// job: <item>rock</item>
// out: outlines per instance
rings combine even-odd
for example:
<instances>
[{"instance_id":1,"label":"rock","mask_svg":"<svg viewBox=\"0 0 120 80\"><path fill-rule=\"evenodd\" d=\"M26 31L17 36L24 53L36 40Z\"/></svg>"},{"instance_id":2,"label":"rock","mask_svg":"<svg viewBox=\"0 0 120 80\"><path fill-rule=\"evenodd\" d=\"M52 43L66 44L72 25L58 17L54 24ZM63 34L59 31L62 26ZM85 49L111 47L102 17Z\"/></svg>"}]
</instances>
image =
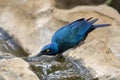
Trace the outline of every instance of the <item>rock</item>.
<instances>
[{"instance_id":1,"label":"rock","mask_svg":"<svg viewBox=\"0 0 120 80\"><path fill-rule=\"evenodd\" d=\"M74 49L72 49L67 52L66 53L67 57L69 54L69 57L72 57L74 59L82 59L84 64L87 68L88 69L90 70L94 77L108 76L113 77L118 77L116 76L120 75L120 58L116 57L106 45L103 41L98 41L94 40L90 42L84 44L79 47L77 47Z\"/></svg>"},{"instance_id":2,"label":"rock","mask_svg":"<svg viewBox=\"0 0 120 80\"><path fill-rule=\"evenodd\" d=\"M78 6L71 9L60 9L55 5L60 3L56 3L55 0L35 0L37 1L29 0L22 1L20 0L15 1L17 2L14 1L10 3L12 5L6 5L6 6L0 16L0 24L4 30L5 29L12 36L14 36L16 40L20 43L20 45L27 53L32 54L37 54L43 46L50 42L52 36L56 30L62 26L75 20L81 18L91 18L89 17L99 18L99 20L96 24L103 23L110 23L111 25L110 27L97 29L90 33L85 41L85 44L81 45L74 49L70 50L66 53L70 55L66 57L71 57L74 59L82 59L85 66L86 67L90 70L94 77L97 77L102 79L104 76L109 76L112 78L116 77L120 75L120 58L118 57L120 54L119 55L120 49L119 50L120 44L119 45L120 40L120 26L120 15L117 11L112 8L105 5L93 6Z\"/></svg>"},{"instance_id":3,"label":"rock","mask_svg":"<svg viewBox=\"0 0 120 80\"><path fill-rule=\"evenodd\" d=\"M47 23L46 22L50 21L51 20L51 19L50 15L47 16L46 14L48 14L50 13L51 10L53 5L52 2L54 0L45 1L45 0L43 1L39 0L35 1L29 0L30 1L25 1L17 0L20 1L15 3L13 0L13 4L11 1L11 5L9 5L3 10L5 11L1 13L0 20L0 25L2 25L3 29L7 30L8 31L10 35L14 36L18 41L26 52L34 54L32 53L38 53L38 51L40 47L40 32L39 30L40 26L39 24L37 27L37 22L39 21L44 28L45 24ZM39 16L40 17L42 18L40 19L38 20ZM42 4L45 2L47 4ZM44 12L47 13L45 14L44 15ZM40 22L40 20L42 20L41 21L43 22ZM41 17L42 15L44 17ZM32 36L32 40L31 38ZM34 49L33 47L34 45ZM45 6L47 7L44 7ZM19 16L21 17L18 17ZM50 20L49 19L50 17ZM39 45L36 45L37 44Z\"/></svg>"},{"instance_id":4,"label":"rock","mask_svg":"<svg viewBox=\"0 0 120 80\"><path fill-rule=\"evenodd\" d=\"M30 67L28 63L27 63L23 60L19 58L13 58L11 59L0 59L0 80L39 80L37 76L29 69Z\"/></svg>"},{"instance_id":5,"label":"rock","mask_svg":"<svg viewBox=\"0 0 120 80\"><path fill-rule=\"evenodd\" d=\"M10 59L15 58L15 56L9 53L0 53L0 59Z\"/></svg>"}]
</instances>

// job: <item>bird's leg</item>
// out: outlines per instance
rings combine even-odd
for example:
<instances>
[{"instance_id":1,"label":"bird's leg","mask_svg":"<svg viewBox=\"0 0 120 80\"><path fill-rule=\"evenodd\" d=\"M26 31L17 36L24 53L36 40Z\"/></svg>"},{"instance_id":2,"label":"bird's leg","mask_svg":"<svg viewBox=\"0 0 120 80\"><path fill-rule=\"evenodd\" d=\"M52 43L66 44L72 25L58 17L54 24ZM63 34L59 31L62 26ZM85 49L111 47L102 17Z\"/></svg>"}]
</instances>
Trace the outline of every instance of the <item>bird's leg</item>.
<instances>
[{"instance_id":1,"label":"bird's leg","mask_svg":"<svg viewBox=\"0 0 120 80\"><path fill-rule=\"evenodd\" d=\"M58 54L55 56L55 60L59 62L63 62L65 59L62 54Z\"/></svg>"},{"instance_id":2,"label":"bird's leg","mask_svg":"<svg viewBox=\"0 0 120 80\"><path fill-rule=\"evenodd\" d=\"M54 56L59 57L63 55L61 54L59 54L59 53Z\"/></svg>"}]
</instances>

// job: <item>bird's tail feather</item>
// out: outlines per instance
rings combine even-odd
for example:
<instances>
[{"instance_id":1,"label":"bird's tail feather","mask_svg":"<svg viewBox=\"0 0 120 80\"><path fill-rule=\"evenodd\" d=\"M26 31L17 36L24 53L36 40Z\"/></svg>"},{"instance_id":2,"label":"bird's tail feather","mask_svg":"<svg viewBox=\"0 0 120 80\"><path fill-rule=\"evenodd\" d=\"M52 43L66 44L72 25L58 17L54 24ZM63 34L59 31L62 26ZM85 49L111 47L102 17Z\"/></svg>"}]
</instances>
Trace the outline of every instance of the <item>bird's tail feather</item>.
<instances>
[{"instance_id":1,"label":"bird's tail feather","mask_svg":"<svg viewBox=\"0 0 120 80\"><path fill-rule=\"evenodd\" d=\"M110 24L96 24L98 25L93 25L92 28L97 28L110 26Z\"/></svg>"},{"instance_id":2,"label":"bird's tail feather","mask_svg":"<svg viewBox=\"0 0 120 80\"><path fill-rule=\"evenodd\" d=\"M97 20L98 22L98 18L91 20L93 17L90 18L86 20L90 22L89 23L93 26L90 28L94 29L96 28L103 27L110 26L110 24L99 24L93 25Z\"/></svg>"},{"instance_id":3,"label":"bird's tail feather","mask_svg":"<svg viewBox=\"0 0 120 80\"><path fill-rule=\"evenodd\" d=\"M87 21L91 20L93 17L91 17L87 19Z\"/></svg>"},{"instance_id":4,"label":"bird's tail feather","mask_svg":"<svg viewBox=\"0 0 120 80\"><path fill-rule=\"evenodd\" d=\"M96 19L94 19L88 22L91 24L94 24L97 20L98 22L98 18Z\"/></svg>"},{"instance_id":5,"label":"bird's tail feather","mask_svg":"<svg viewBox=\"0 0 120 80\"><path fill-rule=\"evenodd\" d=\"M92 26L88 31L88 33L92 31L97 28L106 27L112 25L110 24L95 24L97 25L92 25Z\"/></svg>"}]
</instances>

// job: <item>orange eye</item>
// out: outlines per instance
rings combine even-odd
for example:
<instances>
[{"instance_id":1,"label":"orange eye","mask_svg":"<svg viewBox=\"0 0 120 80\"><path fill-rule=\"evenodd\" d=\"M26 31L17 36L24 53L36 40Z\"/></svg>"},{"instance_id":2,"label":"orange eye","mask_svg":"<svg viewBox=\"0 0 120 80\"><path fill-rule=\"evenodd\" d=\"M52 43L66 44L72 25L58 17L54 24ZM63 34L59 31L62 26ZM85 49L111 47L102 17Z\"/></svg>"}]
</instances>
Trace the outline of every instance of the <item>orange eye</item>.
<instances>
[{"instance_id":1,"label":"orange eye","mask_svg":"<svg viewBox=\"0 0 120 80\"><path fill-rule=\"evenodd\" d=\"M47 52L47 53L51 51L48 49L44 51Z\"/></svg>"}]
</instances>

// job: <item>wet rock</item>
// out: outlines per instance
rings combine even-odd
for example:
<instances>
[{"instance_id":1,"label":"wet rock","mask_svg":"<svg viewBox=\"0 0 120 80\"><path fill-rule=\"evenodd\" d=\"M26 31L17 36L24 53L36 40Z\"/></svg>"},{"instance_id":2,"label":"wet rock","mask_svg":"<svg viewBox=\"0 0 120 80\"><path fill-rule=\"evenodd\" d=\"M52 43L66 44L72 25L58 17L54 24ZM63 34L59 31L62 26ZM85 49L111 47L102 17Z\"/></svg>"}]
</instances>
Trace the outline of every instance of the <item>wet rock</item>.
<instances>
[{"instance_id":1,"label":"wet rock","mask_svg":"<svg viewBox=\"0 0 120 80\"><path fill-rule=\"evenodd\" d=\"M0 80L39 80L38 77L28 68L30 67L28 63L27 63L23 60L19 58L14 58L10 59L6 59L8 60L4 59L0 59Z\"/></svg>"},{"instance_id":2,"label":"wet rock","mask_svg":"<svg viewBox=\"0 0 120 80\"><path fill-rule=\"evenodd\" d=\"M8 34L7 31L6 31L2 28L0 26L0 52L3 53L5 52L9 52L15 55L16 56L22 57L23 56L27 56L27 55L17 42L17 41L14 40L13 37Z\"/></svg>"},{"instance_id":3,"label":"wet rock","mask_svg":"<svg viewBox=\"0 0 120 80\"><path fill-rule=\"evenodd\" d=\"M15 58L15 56L11 54L7 53L0 53L0 59L10 59Z\"/></svg>"}]
</instances>

